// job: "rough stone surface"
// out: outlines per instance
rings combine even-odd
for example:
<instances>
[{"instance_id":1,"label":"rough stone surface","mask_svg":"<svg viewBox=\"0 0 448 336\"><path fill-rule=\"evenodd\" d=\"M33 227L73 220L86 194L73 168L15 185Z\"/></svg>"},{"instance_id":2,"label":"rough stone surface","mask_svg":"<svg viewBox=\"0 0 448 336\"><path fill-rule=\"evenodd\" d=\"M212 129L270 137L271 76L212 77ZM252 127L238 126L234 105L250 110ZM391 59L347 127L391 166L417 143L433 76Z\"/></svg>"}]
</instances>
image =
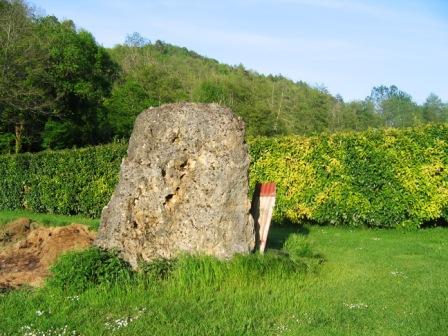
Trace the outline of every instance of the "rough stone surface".
<instances>
[{"instance_id":1,"label":"rough stone surface","mask_svg":"<svg viewBox=\"0 0 448 336\"><path fill-rule=\"evenodd\" d=\"M129 143L127 156L122 162L119 182L109 203L102 211L101 224L95 244L103 248L118 250L123 258L137 269L139 260L148 261L161 258L170 259L181 253L204 254L226 259L236 253L246 253L253 249L255 242L254 224L249 212L251 202L247 199L249 155L244 139L244 122L228 109L215 105L185 103L168 105L144 111L137 117Z\"/></svg>"}]
</instances>

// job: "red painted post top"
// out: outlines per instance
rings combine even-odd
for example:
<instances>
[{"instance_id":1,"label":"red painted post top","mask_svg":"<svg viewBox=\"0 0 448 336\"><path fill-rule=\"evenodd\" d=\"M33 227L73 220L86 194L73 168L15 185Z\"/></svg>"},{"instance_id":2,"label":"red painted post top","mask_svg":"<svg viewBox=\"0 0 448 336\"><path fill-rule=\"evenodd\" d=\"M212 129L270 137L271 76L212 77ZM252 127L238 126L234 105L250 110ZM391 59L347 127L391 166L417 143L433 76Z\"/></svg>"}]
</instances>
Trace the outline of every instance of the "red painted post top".
<instances>
[{"instance_id":1,"label":"red painted post top","mask_svg":"<svg viewBox=\"0 0 448 336\"><path fill-rule=\"evenodd\" d=\"M276 184L272 182L267 182L269 183L262 183L260 189L260 196L266 196L275 197L276 195Z\"/></svg>"}]
</instances>

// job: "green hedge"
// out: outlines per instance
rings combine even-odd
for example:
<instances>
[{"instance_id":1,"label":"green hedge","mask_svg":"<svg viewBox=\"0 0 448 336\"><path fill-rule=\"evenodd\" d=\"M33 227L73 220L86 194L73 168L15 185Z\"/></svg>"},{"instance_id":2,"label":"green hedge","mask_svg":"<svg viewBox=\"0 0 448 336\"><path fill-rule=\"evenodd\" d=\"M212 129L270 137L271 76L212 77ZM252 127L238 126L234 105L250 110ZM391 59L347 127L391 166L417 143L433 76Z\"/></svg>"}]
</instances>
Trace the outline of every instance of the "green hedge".
<instances>
[{"instance_id":1,"label":"green hedge","mask_svg":"<svg viewBox=\"0 0 448 336\"><path fill-rule=\"evenodd\" d=\"M342 133L309 137L254 138L249 140L252 161L250 173L251 187L258 181L275 181L278 187L277 203L274 217L278 221L299 222L305 220L326 224L357 226L394 227L417 227L428 221L448 218L448 125L440 125L406 129L371 130L360 133ZM32 211L65 214L77 214L97 217L108 201L117 181L120 163L126 152L126 144L117 143L109 145L73 150L16 155L4 155L0 157L0 209L17 209L24 208Z\"/></svg>"},{"instance_id":2,"label":"green hedge","mask_svg":"<svg viewBox=\"0 0 448 336\"><path fill-rule=\"evenodd\" d=\"M71 150L41 152L36 154L4 155L0 157L0 170L2 177L0 181L0 209L7 210L26 209L31 211L72 215L77 214L92 217L98 217L102 209L108 202L118 179L118 173L121 160L126 154L126 145L121 143Z\"/></svg>"},{"instance_id":3,"label":"green hedge","mask_svg":"<svg viewBox=\"0 0 448 336\"><path fill-rule=\"evenodd\" d=\"M441 125L406 129L369 130L361 133L343 133L306 138L294 137L255 139L251 142L251 152L255 159L251 167L251 183L257 180L264 181L276 181L278 190L277 203L275 217L279 220L286 220L294 222L309 220L322 224L381 227L417 227L429 221L448 218L448 125Z\"/></svg>"}]
</instances>

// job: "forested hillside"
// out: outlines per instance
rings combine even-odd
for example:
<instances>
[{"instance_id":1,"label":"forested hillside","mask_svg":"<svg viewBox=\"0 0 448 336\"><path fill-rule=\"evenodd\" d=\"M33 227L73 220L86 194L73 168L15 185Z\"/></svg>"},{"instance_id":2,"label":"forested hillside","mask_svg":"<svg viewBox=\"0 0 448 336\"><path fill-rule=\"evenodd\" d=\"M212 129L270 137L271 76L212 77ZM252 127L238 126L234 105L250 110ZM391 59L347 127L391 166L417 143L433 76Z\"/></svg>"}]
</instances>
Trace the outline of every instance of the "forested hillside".
<instances>
[{"instance_id":1,"label":"forested hillside","mask_svg":"<svg viewBox=\"0 0 448 336\"><path fill-rule=\"evenodd\" d=\"M114 85L112 96L106 103L114 135L125 136L129 134L134 116L147 106L156 106L164 103L182 101L215 102L229 107L246 121L249 135L275 135L296 134L307 135L324 131L332 132L344 130L363 130L368 128L397 127L407 127L432 122L444 122L448 120L448 105L443 103L437 95L431 94L424 105L418 105L410 95L393 86L382 86L374 87L370 95L365 100L346 102L339 96L334 97L324 89L312 87L304 82L294 82L282 76L265 76L240 66L229 66L212 59L203 57L194 52L159 41L152 43L135 34L128 37L126 43L109 50L111 57L120 65L121 75Z\"/></svg>"},{"instance_id":2,"label":"forested hillside","mask_svg":"<svg viewBox=\"0 0 448 336\"><path fill-rule=\"evenodd\" d=\"M146 108L172 102L185 101L215 103L228 106L245 120L249 135L262 135L269 136L295 134L306 135L323 132L334 132L344 130L363 130L368 128L401 127L448 121L448 105L432 93L423 105L418 105L410 95L393 86L375 86L365 100L346 102L339 96L333 96L324 88L313 87L304 82L294 82L280 75L263 75L242 66L230 66L200 55L190 50L159 41L152 42L135 33L128 36L124 44L107 49L99 45L90 33L78 28L71 20L61 21L52 16L40 16L26 3L20 0L0 0L0 153L35 151L76 147L106 143L129 136L136 115Z\"/></svg>"},{"instance_id":3,"label":"forested hillside","mask_svg":"<svg viewBox=\"0 0 448 336\"><path fill-rule=\"evenodd\" d=\"M97 143L108 139L99 132L106 118L103 107L104 98L110 95L111 88L118 72L118 66L110 58L106 50L97 44L94 38L89 32L77 29L72 21L60 21L52 16L41 17L36 15L33 10L21 1L0 1L0 151L5 152L37 151L46 148L80 146Z\"/></svg>"},{"instance_id":4,"label":"forested hillside","mask_svg":"<svg viewBox=\"0 0 448 336\"><path fill-rule=\"evenodd\" d=\"M221 104L229 107L246 121L250 135L300 134L323 131L333 127L332 112L338 107L338 101L325 91L313 88L303 82L295 83L281 76L264 76L246 69L242 65L232 66L222 64L215 60L203 57L194 52L159 41L144 44L128 39L127 43L116 47L110 50L110 55L120 65L121 73L119 80L115 83L111 98L106 101L114 134L128 136L134 116L148 106L155 106L165 103L184 101L190 101Z\"/></svg>"}]
</instances>

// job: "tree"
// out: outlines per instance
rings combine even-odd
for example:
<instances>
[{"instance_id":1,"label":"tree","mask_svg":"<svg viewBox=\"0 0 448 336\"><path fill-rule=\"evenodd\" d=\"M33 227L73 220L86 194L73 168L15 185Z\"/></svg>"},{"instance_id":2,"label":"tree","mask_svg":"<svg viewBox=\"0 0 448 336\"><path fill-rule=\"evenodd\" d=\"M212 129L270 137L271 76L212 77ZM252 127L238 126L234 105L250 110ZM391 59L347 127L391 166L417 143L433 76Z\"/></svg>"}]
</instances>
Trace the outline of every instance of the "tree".
<instances>
[{"instance_id":1,"label":"tree","mask_svg":"<svg viewBox=\"0 0 448 336\"><path fill-rule=\"evenodd\" d=\"M385 120L386 126L393 127L405 127L419 124L422 120L421 111L416 103L413 101L411 96L405 92L400 90L394 85L388 87L384 86L374 87L372 90L371 95L366 99L374 104L375 109L381 116Z\"/></svg>"},{"instance_id":2,"label":"tree","mask_svg":"<svg viewBox=\"0 0 448 336\"><path fill-rule=\"evenodd\" d=\"M112 96L105 101L105 106L108 112L107 118L113 137L119 138L128 139L131 133L136 116L141 112L151 106L156 106L159 102L151 97L149 91L144 88L141 84L134 80L128 80L123 83L117 83L113 89Z\"/></svg>"},{"instance_id":3,"label":"tree","mask_svg":"<svg viewBox=\"0 0 448 336\"><path fill-rule=\"evenodd\" d=\"M352 130L359 131L367 129L370 127L379 128L384 126L384 122L381 117L381 116L375 113L374 107L372 102L363 100L365 101L354 101L344 104L341 114L343 129L348 130Z\"/></svg>"},{"instance_id":4,"label":"tree","mask_svg":"<svg viewBox=\"0 0 448 336\"><path fill-rule=\"evenodd\" d=\"M140 48L145 46L151 44L151 41L143 36L137 32L133 32L135 33L129 34L127 35L124 44L129 47L131 47Z\"/></svg>"},{"instance_id":5,"label":"tree","mask_svg":"<svg viewBox=\"0 0 448 336\"><path fill-rule=\"evenodd\" d=\"M98 143L103 100L110 94L112 83L116 76L118 67L110 58L105 49L99 46L91 34L82 30L78 31L72 21L59 22L55 17L38 17L25 2L18 0L0 0L0 113L0 127L2 131L15 134L15 153L22 151L26 142L28 150L36 150L58 142L63 147ZM67 132L62 138L59 134L68 128L72 128L77 132ZM67 139L67 143L61 144L61 138ZM53 141L54 136L60 138L57 142Z\"/></svg>"},{"instance_id":6,"label":"tree","mask_svg":"<svg viewBox=\"0 0 448 336\"><path fill-rule=\"evenodd\" d=\"M23 2L18 0L10 1L0 0L0 88L1 122L8 131L13 131L15 136L15 152L22 150L23 140L27 125L31 124L36 121L38 115L50 111L52 103L48 96L48 89L46 85L46 66L47 55L41 40L39 40L37 31L34 23L35 17L33 11Z\"/></svg>"},{"instance_id":7,"label":"tree","mask_svg":"<svg viewBox=\"0 0 448 336\"><path fill-rule=\"evenodd\" d=\"M441 99L435 94L431 93L426 100L423 106L423 119L427 122L444 122L448 121L448 105L443 103Z\"/></svg>"},{"instance_id":8,"label":"tree","mask_svg":"<svg viewBox=\"0 0 448 336\"><path fill-rule=\"evenodd\" d=\"M100 116L104 99L109 96L118 71L118 66L112 61L104 48L99 46L92 35L88 32L83 30L77 31L73 21L64 21L60 22L54 17L43 17L38 22L40 37L46 41L49 55L47 67L48 71L48 82L49 94L54 103L51 115L48 120L50 126L45 127L43 134L45 140L43 145L55 143L51 138L60 132L54 132L58 122L65 128L69 125L76 130L71 137L67 138L66 146L81 146L100 142Z\"/></svg>"}]
</instances>

